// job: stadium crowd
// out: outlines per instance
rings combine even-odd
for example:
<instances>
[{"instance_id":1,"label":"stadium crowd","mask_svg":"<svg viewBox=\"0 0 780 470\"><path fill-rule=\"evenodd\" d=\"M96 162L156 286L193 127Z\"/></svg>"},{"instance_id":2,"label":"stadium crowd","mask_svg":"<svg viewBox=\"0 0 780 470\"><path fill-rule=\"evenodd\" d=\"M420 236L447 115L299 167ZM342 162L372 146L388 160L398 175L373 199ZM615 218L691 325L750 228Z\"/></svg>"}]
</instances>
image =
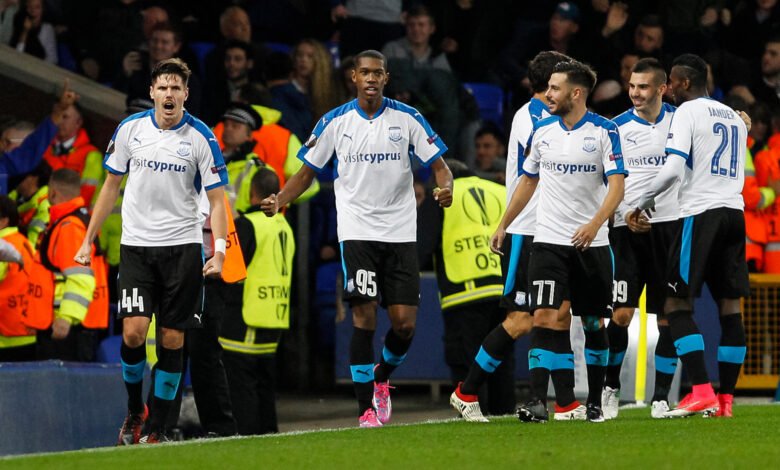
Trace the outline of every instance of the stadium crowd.
<instances>
[{"instance_id":1,"label":"stadium crowd","mask_svg":"<svg viewBox=\"0 0 780 470\"><path fill-rule=\"evenodd\" d=\"M230 177L226 191L238 238L252 249L242 254L250 276L254 274L252 260L261 245L252 232L261 201L284 188L305 165L297 156L315 143L311 140L323 115L359 95L352 77L356 54L369 48L383 52L390 77L383 95L420 111L437 135L448 146L447 158L462 161L455 178L472 176L507 185L507 153L516 152L509 139L514 114L535 95L528 65L541 51L555 51L594 67L598 78L586 106L609 120L632 108L629 89L633 69L640 60L654 57L668 73L679 54L693 53L706 60L708 96L751 116L744 190L747 262L751 272L780 273L780 116L780 6L778 0L724 0L657 2L600 0L517 2L509 0L423 0L239 1L233 2L4 0L0 2L0 42L127 94L127 115L154 109L149 91L156 66L177 57L191 68L185 109L211 128ZM37 124L15 119L12 109L0 109L0 180L7 195L0 196L0 236L22 253L26 271L12 263L0 263L2 299L19 299L5 310L21 318L16 324L0 322L0 361L58 359L94 362L100 341L121 331L121 323L108 320L116 305L138 307L137 294L117 289L122 221L123 182L92 251L91 269L74 262L102 187L110 174L104 165L104 152L90 142L89 129L77 97L66 84L50 115ZM335 293L347 287L339 273L343 258L336 229L335 163L331 160L296 201L311 201L310 246L298 248L298 256L308 257L315 292L334 301L315 303L318 344L323 357L332 359L333 325L341 307ZM274 355L295 311L295 305L282 322L258 319L256 324L229 325L227 334L214 324L213 337L191 339L225 351L228 384L250 381L240 370L247 352L241 342L248 329L259 336L250 353L262 357L260 395L273 402ZM442 222L434 203L435 171L415 161L413 168L417 208L417 255L420 270L434 270L442 235ZM221 416L200 418L216 434L275 432L275 417L264 423L241 423L247 412L234 413L239 428L220 426ZM220 281L207 281L206 298L242 296ZM449 361L456 382L465 380L470 361ZM210 225L203 228L206 257L215 255ZM215 318L241 312L212 304ZM36 281L21 295L18 280L23 274ZM291 224L290 237L296 229L294 203L285 213ZM251 392L230 390L234 404ZM503 320L499 313L482 337ZM277 183L262 178L269 168ZM498 91L492 102L484 90ZM285 251L281 257L290 262L293 253Z\"/></svg>"}]
</instances>

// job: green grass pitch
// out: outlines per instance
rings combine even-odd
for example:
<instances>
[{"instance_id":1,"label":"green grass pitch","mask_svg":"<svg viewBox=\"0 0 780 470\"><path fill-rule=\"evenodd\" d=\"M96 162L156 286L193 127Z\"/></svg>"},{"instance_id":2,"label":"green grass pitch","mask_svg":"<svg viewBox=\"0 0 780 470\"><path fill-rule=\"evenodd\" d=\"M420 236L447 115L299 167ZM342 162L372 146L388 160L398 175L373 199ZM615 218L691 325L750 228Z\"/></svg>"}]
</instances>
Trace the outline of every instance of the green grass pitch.
<instances>
[{"instance_id":1,"label":"green grass pitch","mask_svg":"<svg viewBox=\"0 0 780 470\"><path fill-rule=\"evenodd\" d=\"M0 467L17 469L36 468L60 469L127 468L147 469L258 468L282 469L287 468L401 468L407 470L421 468L441 468L455 470L475 468L552 468L570 470L581 468L610 470L619 468L642 469L695 469L748 468L752 470L780 468L780 406L736 406L734 419L706 419L699 417L670 420L650 420L648 409L622 410L619 419L600 424L581 422L552 422L545 424L526 424L509 417L497 418L488 424L466 423L458 420L410 425L389 426L379 429L351 429L258 437L191 441L173 444L79 451L1 459Z\"/></svg>"}]
</instances>

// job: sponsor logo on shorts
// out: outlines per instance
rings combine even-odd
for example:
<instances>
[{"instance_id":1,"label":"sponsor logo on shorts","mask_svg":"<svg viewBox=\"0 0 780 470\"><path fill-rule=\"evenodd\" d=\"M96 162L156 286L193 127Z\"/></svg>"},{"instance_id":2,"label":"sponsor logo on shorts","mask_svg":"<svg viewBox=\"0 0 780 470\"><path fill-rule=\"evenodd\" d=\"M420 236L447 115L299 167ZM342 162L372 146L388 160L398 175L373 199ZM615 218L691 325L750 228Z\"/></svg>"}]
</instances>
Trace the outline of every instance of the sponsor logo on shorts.
<instances>
[{"instance_id":1,"label":"sponsor logo on shorts","mask_svg":"<svg viewBox=\"0 0 780 470\"><path fill-rule=\"evenodd\" d=\"M514 299L515 304L520 305L526 305L527 296L526 292L521 291L517 291L515 295L515 301Z\"/></svg>"},{"instance_id":2,"label":"sponsor logo on shorts","mask_svg":"<svg viewBox=\"0 0 780 470\"><path fill-rule=\"evenodd\" d=\"M354 292L355 290L355 288L354 279L349 279L346 286L346 292L350 294Z\"/></svg>"}]
</instances>

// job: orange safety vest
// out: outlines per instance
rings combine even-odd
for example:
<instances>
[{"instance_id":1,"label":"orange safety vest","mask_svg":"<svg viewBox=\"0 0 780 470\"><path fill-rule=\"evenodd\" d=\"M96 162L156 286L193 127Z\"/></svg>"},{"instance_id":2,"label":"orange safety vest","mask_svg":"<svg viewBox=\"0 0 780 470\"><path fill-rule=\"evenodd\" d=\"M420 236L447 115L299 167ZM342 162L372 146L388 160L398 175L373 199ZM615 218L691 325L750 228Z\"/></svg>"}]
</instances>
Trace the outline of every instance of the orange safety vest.
<instances>
[{"instance_id":1,"label":"orange safety vest","mask_svg":"<svg viewBox=\"0 0 780 470\"><path fill-rule=\"evenodd\" d=\"M53 272L63 272L68 267L55 265L52 260L56 258L56 254L62 255L59 251L58 244L65 245L72 247L80 245L89 223L89 214L80 210L85 207L82 198L78 197L72 203L73 210L56 220L51 221L49 226L41 238L39 250L41 257L42 264ZM105 258L97 242L93 244L91 267L96 281L93 298L89 305L82 325L88 328L100 329L108 327L108 271ZM75 251L66 255L71 258L75 255ZM71 222L65 225L66 221Z\"/></svg>"},{"instance_id":2,"label":"orange safety vest","mask_svg":"<svg viewBox=\"0 0 780 470\"><path fill-rule=\"evenodd\" d=\"M285 162L287 158L289 141L292 134L289 130L275 123L264 124L257 130L252 133L252 138L256 143L253 151L258 157L262 161L275 170L279 178L280 188L283 188L286 180L284 172ZM212 130L219 144L220 148L224 148L222 137L224 126L223 122L219 122Z\"/></svg>"},{"instance_id":3,"label":"orange safety vest","mask_svg":"<svg viewBox=\"0 0 780 470\"><path fill-rule=\"evenodd\" d=\"M76 138L72 147L68 153L63 155L55 155L53 150L56 140L56 138L46 150L43 157L52 169L53 172L59 169L66 168L76 171L80 176L83 172L87 154L98 150L90 141L85 129L80 129L77 134Z\"/></svg>"},{"instance_id":4,"label":"orange safety vest","mask_svg":"<svg viewBox=\"0 0 780 470\"><path fill-rule=\"evenodd\" d=\"M53 273L42 264L40 257L40 252L36 252L32 261L29 265L25 264L25 271L27 271L29 276L29 283L27 293L28 307L27 314L23 321L28 327L38 330L45 330L50 327L53 319L54 291L54 278Z\"/></svg>"},{"instance_id":5,"label":"orange safety vest","mask_svg":"<svg viewBox=\"0 0 780 470\"><path fill-rule=\"evenodd\" d=\"M24 320L28 313L30 307L27 297L29 286L29 272L16 263L8 263L8 269L5 277L0 283L0 335L7 337L29 336L35 334L34 330L25 324ZM33 252L28 240L17 230L3 237L5 241L13 245L22 256L25 267L33 264Z\"/></svg>"}]
</instances>

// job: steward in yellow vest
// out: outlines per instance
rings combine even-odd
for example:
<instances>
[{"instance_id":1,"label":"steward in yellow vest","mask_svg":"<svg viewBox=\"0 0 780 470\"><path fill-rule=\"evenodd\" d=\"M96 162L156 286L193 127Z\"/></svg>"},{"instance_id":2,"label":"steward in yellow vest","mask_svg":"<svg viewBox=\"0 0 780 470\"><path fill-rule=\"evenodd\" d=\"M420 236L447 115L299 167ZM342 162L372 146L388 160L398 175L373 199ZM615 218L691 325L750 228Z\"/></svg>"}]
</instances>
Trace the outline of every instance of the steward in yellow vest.
<instances>
[{"instance_id":1,"label":"steward in yellow vest","mask_svg":"<svg viewBox=\"0 0 780 470\"><path fill-rule=\"evenodd\" d=\"M39 236L47 227L49 220L49 211L48 188L47 184L51 174L51 169L46 162L42 162L31 172L23 176L16 185L16 189L9 194L10 198L16 201L19 215L19 231L26 236L32 246L35 247Z\"/></svg>"},{"instance_id":2,"label":"steward in yellow vest","mask_svg":"<svg viewBox=\"0 0 780 470\"><path fill-rule=\"evenodd\" d=\"M247 268L247 278L243 284L226 285L234 294L226 296L225 313L219 341L224 349L223 359L230 388L231 400L239 434L245 435L278 432L275 404L275 355L282 333L289 328L292 274L295 246L293 232L282 213L269 218L259 208L260 200L279 191L279 180L274 171L265 167L258 170L251 180L251 207L234 222Z\"/></svg>"},{"instance_id":3,"label":"steward in yellow vest","mask_svg":"<svg viewBox=\"0 0 780 470\"><path fill-rule=\"evenodd\" d=\"M464 380L484 338L505 319L505 312L499 305L503 290L501 258L490 251L490 240L505 210L506 190L505 186L477 177L463 162L448 160L454 179L452 206L442 210L441 236L436 253L435 265L444 321L445 360L450 368L454 386ZM505 414L514 411L514 361L508 358L490 378L485 403L491 414Z\"/></svg>"}]
</instances>

